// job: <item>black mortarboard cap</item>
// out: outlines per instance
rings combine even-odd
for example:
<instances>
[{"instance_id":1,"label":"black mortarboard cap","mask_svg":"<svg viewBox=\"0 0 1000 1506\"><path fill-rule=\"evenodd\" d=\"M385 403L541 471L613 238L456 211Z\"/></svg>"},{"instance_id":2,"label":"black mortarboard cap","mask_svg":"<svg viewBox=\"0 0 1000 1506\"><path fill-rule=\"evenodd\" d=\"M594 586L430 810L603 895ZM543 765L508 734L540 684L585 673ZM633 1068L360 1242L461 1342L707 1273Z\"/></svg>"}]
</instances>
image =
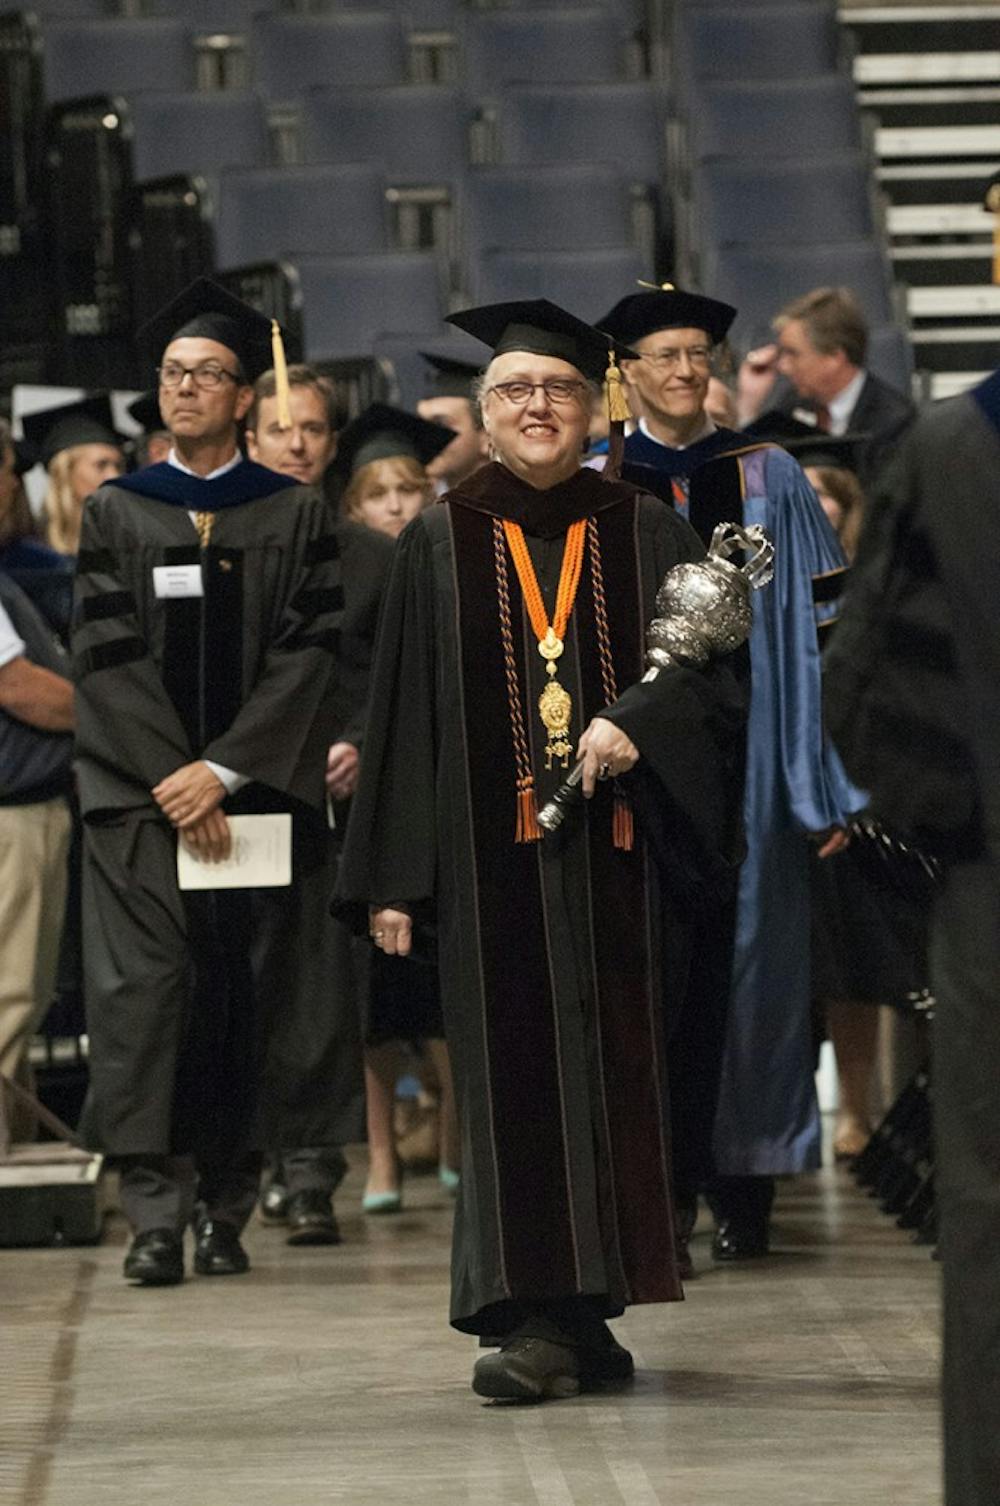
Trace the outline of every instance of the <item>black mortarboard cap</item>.
<instances>
[{"instance_id":1,"label":"black mortarboard cap","mask_svg":"<svg viewBox=\"0 0 1000 1506\"><path fill-rule=\"evenodd\" d=\"M742 431L748 440L775 442L787 450L804 466L826 466L857 471L861 450L868 436L858 433L851 433L835 436L806 423L785 412L772 410L762 415Z\"/></svg>"},{"instance_id":2,"label":"black mortarboard cap","mask_svg":"<svg viewBox=\"0 0 1000 1506\"><path fill-rule=\"evenodd\" d=\"M484 364L471 358L465 358L441 348L420 350L419 354L429 367L428 384L430 393L435 396L471 399L475 380Z\"/></svg>"},{"instance_id":3,"label":"black mortarboard cap","mask_svg":"<svg viewBox=\"0 0 1000 1506\"><path fill-rule=\"evenodd\" d=\"M408 456L425 466L455 438L454 431L446 426L427 421L414 414L386 404L378 403L371 405L340 431L334 465L337 470L351 476L365 465L376 460Z\"/></svg>"},{"instance_id":4,"label":"black mortarboard cap","mask_svg":"<svg viewBox=\"0 0 1000 1506\"><path fill-rule=\"evenodd\" d=\"M124 441L122 436L115 432L110 399L106 393L89 396L78 401L24 415L22 419L24 434L38 461L46 467L59 452L79 445L98 443L121 447Z\"/></svg>"},{"instance_id":5,"label":"black mortarboard cap","mask_svg":"<svg viewBox=\"0 0 1000 1506\"><path fill-rule=\"evenodd\" d=\"M538 299L481 306L450 315L446 321L468 332L492 349L494 356L514 351L556 357L567 361L592 380L600 381L604 378L611 350L615 347L619 360L632 355L607 333L588 324L546 299Z\"/></svg>"},{"instance_id":6,"label":"black mortarboard cap","mask_svg":"<svg viewBox=\"0 0 1000 1506\"><path fill-rule=\"evenodd\" d=\"M705 330L713 344L718 344L725 338L737 314L735 307L704 295L675 288L667 284L625 296L598 323L618 339L627 342L634 342L663 329L688 327Z\"/></svg>"},{"instance_id":7,"label":"black mortarboard cap","mask_svg":"<svg viewBox=\"0 0 1000 1506\"><path fill-rule=\"evenodd\" d=\"M275 363L272 345L272 329L274 322L212 280L202 277L194 281L139 329L137 339L155 365L159 365L166 347L176 338L199 337L218 341L235 355L248 381L252 382Z\"/></svg>"},{"instance_id":8,"label":"black mortarboard cap","mask_svg":"<svg viewBox=\"0 0 1000 1506\"><path fill-rule=\"evenodd\" d=\"M166 429L160 410L157 391L152 389L141 394L130 402L126 410L129 415L145 433Z\"/></svg>"}]
</instances>

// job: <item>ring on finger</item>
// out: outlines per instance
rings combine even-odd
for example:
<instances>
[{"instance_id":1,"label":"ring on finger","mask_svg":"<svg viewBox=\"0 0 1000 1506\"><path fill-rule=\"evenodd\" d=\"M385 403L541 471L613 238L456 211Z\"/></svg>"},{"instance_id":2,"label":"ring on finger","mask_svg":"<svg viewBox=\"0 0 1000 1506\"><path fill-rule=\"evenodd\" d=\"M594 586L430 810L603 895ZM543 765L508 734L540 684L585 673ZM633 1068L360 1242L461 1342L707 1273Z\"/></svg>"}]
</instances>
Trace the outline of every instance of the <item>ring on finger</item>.
<instances>
[{"instance_id":1,"label":"ring on finger","mask_svg":"<svg viewBox=\"0 0 1000 1506\"><path fill-rule=\"evenodd\" d=\"M601 764L599 771L599 777L601 780L605 780L610 777L611 771L611 766L609 762L605 762Z\"/></svg>"}]
</instances>

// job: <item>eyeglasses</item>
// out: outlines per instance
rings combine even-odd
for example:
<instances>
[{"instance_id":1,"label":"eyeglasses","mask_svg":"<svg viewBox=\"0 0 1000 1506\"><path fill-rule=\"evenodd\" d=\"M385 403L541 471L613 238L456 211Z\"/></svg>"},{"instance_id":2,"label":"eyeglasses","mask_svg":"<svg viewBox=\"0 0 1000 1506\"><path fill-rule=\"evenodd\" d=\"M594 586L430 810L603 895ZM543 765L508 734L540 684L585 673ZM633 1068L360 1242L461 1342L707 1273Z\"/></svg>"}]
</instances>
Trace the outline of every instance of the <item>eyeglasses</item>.
<instances>
[{"instance_id":1,"label":"eyeglasses","mask_svg":"<svg viewBox=\"0 0 1000 1506\"><path fill-rule=\"evenodd\" d=\"M219 389L227 379L239 384L241 380L239 375L213 364L206 364L193 367L186 367L177 362L169 362L158 368L159 384L166 389L179 387L189 374L197 387L207 390Z\"/></svg>"},{"instance_id":2,"label":"eyeglasses","mask_svg":"<svg viewBox=\"0 0 1000 1506\"><path fill-rule=\"evenodd\" d=\"M654 353L642 354L641 358L658 368L665 369L676 369L685 356L693 369L707 369L711 366L712 350L710 346L701 345L684 348L667 348Z\"/></svg>"},{"instance_id":3,"label":"eyeglasses","mask_svg":"<svg viewBox=\"0 0 1000 1506\"><path fill-rule=\"evenodd\" d=\"M496 392L513 405L524 406L529 402L536 390L542 389L549 403L557 406L568 404L579 398L587 389L582 382L564 379L550 379L543 382L534 383L516 380L497 384L489 388L487 392Z\"/></svg>"}]
</instances>

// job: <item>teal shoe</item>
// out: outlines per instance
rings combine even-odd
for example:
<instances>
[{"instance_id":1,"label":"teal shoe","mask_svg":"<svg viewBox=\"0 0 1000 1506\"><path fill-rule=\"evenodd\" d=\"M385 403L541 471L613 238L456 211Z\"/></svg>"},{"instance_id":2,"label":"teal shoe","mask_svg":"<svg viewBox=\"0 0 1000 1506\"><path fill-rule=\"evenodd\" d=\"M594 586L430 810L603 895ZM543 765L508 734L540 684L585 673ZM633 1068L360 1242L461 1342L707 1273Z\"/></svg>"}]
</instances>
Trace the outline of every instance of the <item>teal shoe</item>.
<instances>
[{"instance_id":1,"label":"teal shoe","mask_svg":"<svg viewBox=\"0 0 1000 1506\"><path fill-rule=\"evenodd\" d=\"M439 1167L439 1182L444 1191L453 1196L456 1194L460 1181L460 1172L442 1163Z\"/></svg>"},{"instance_id":2,"label":"teal shoe","mask_svg":"<svg viewBox=\"0 0 1000 1506\"><path fill-rule=\"evenodd\" d=\"M394 1214L401 1211L402 1203L402 1195L400 1190L380 1192L366 1192L363 1198L362 1207L364 1213L374 1215Z\"/></svg>"}]
</instances>

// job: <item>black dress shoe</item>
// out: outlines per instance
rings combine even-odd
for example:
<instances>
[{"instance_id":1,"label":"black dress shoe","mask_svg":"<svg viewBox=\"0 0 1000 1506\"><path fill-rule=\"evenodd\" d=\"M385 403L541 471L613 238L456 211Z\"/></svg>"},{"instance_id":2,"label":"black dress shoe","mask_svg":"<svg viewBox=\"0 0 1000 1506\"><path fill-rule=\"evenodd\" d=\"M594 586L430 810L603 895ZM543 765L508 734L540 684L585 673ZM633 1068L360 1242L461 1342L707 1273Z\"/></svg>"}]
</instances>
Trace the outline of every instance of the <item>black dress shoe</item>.
<instances>
[{"instance_id":1,"label":"black dress shoe","mask_svg":"<svg viewBox=\"0 0 1000 1506\"><path fill-rule=\"evenodd\" d=\"M616 1340L610 1331L606 1329L606 1341L596 1345L589 1344L579 1352L579 1376L581 1389L585 1390L612 1384L619 1384L630 1380L634 1374L634 1361L631 1353Z\"/></svg>"},{"instance_id":2,"label":"black dress shoe","mask_svg":"<svg viewBox=\"0 0 1000 1506\"><path fill-rule=\"evenodd\" d=\"M501 1349L478 1360L474 1367L472 1387L475 1393L485 1398L524 1403L533 1403L549 1399L562 1399L577 1395L580 1390L580 1357L577 1348L536 1337L515 1335L505 1341Z\"/></svg>"},{"instance_id":3,"label":"black dress shoe","mask_svg":"<svg viewBox=\"0 0 1000 1506\"><path fill-rule=\"evenodd\" d=\"M289 1230L286 1243L293 1246L328 1245L338 1244L341 1238L340 1231L332 1210L330 1194L318 1189L308 1189L291 1194L288 1199L286 1219Z\"/></svg>"},{"instance_id":4,"label":"black dress shoe","mask_svg":"<svg viewBox=\"0 0 1000 1506\"><path fill-rule=\"evenodd\" d=\"M123 1272L126 1279L139 1285L160 1286L181 1283L184 1278L183 1245L181 1236L168 1228L158 1228L145 1231L136 1236L124 1260Z\"/></svg>"},{"instance_id":5,"label":"black dress shoe","mask_svg":"<svg viewBox=\"0 0 1000 1506\"><path fill-rule=\"evenodd\" d=\"M733 1219L725 1220L717 1229L712 1241L712 1255L714 1260L721 1263L727 1263L764 1257L769 1253L769 1221L756 1219Z\"/></svg>"},{"instance_id":6,"label":"black dress shoe","mask_svg":"<svg viewBox=\"0 0 1000 1506\"><path fill-rule=\"evenodd\" d=\"M258 1205L258 1216L264 1224L284 1224L287 1220L289 1196L287 1187L279 1180L272 1180L261 1195Z\"/></svg>"},{"instance_id":7,"label":"black dress shoe","mask_svg":"<svg viewBox=\"0 0 1000 1506\"><path fill-rule=\"evenodd\" d=\"M237 1228L223 1221L207 1220L197 1227L194 1261L194 1269L199 1274L207 1276L241 1274L249 1270L249 1258L240 1242Z\"/></svg>"}]
</instances>

